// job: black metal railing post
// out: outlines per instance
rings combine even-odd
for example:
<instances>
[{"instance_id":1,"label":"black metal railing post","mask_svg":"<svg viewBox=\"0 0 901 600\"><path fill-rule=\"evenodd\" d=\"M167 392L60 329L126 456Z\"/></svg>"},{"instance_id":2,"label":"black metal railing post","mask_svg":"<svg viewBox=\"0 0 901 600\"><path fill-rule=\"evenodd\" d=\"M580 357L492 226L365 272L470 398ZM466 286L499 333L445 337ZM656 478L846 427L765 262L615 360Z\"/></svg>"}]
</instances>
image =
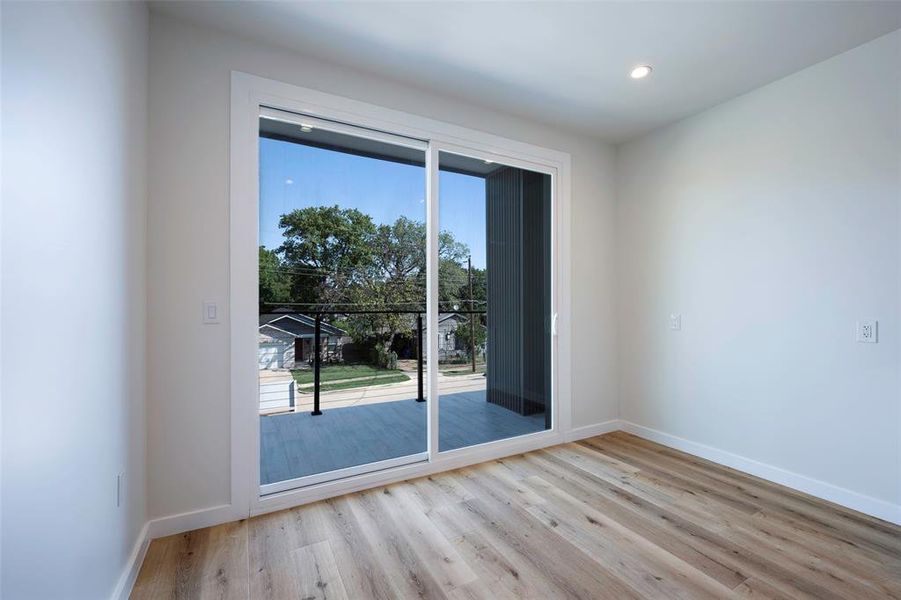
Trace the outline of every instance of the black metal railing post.
<instances>
[{"instance_id":1,"label":"black metal railing post","mask_svg":"<svg viewBox=\"0 0 901 600\"><path fill-rule=\"evenodd\" d=\"M417 402L425 402L424 391L423 358L423 330L422 315L417 313L417 341L418 385L418 391Z\"/></svg>"},{"instance_id":2,"label":"black metal railing post","mask_svg":"<svg viewBox=\"0 0 901 600\"><path fill-rule=\"evenodd\" d=\"M314 373L314 409L311 414L315 416L322 414L320 407L320 371L321 337L321 315L317 313L315 318L314 337L314 361L313 365Z\"/></svg>"}]
</instances>

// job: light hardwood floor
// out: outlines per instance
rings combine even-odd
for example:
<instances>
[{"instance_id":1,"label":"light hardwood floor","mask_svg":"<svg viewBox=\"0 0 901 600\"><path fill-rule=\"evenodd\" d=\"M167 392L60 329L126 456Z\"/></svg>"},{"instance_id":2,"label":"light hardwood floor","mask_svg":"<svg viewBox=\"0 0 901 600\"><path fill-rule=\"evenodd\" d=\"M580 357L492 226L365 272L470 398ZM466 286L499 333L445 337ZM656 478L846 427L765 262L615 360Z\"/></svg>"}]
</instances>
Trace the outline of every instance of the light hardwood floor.
<instances>
[{"instance_id":1,"label":"light hardwood floor","mask_svg":"<svg viewBox=\"0 0 901 600\"><path fill-rule=\"evenodd\" d=\"M901 598L901 528L620 432L241 521L153 541L131 598L363 599L368 598L668 598Z\"/></svg>"}]
</instances>

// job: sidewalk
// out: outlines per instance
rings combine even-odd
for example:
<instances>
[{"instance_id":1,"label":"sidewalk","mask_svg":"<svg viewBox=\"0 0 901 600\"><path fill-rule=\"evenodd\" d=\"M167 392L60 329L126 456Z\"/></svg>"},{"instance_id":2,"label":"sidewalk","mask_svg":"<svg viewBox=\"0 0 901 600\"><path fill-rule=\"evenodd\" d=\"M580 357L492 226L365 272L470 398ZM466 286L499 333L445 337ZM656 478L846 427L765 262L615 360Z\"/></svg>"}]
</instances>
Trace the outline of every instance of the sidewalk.
<instances>
[{"instance_id":1,"label":"sidewalk","mask_svg":"<svg viewBox=\"0 0 901 600\"><path fill-rule=\"evenodd\" d=\"M364 405L403 400L413 400L417 397L418 385L415 377L409 381L326 392L320 393L320 407L322 411L333 408ZM439 373L438 380L439 394L486 390L486 380L482 375L468 376L446 376ZM304 392L295 395L296 410L312 410L313 404L313 394Z\"/></svg>"},{"instance_id":2,"label":"sidewalk","mask_svg":"<svg viewBox=\"0 0 901 600\"><path fill-rule=\"evenodd\" d=\"M353 406L358 406L405 400L413 401L417 398L418 386L414 373L410 381L387 384L373 385L345 390L325 391L320 394L320 410ZM482 374L449 376L438 373L438 386L440 395L467 392L486 390L486 379ZM313 411L313 391L298 391L294 395L295 412ZM293 380L289 372L287 376L277 377L271 375L261 376L261 385L282 382L287 383ZM274 412L288 412L280 410Z\"/></svg>"}]
</instances>

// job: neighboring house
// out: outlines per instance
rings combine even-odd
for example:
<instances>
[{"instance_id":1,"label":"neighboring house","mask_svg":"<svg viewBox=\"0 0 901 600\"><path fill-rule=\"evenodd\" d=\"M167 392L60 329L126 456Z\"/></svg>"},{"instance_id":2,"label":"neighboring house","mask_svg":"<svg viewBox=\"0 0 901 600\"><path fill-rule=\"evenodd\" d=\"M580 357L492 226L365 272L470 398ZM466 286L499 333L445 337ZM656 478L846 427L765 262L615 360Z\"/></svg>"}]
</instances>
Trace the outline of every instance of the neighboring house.
<instances>
[{"instance_id":1,"label":"neighboring house","mask_svg":"<svg viewBox=\"0 0 901 600\"><path fill-rule=\"evenodd\" d=\"M259 315L258 359L259 369L292 369L311 362L314 350L315 318L299 314L272 313ZM322 322L320 328L322 354L324 359L340 359L342 346L348 339L344 330Z\"/></svg>"},{"instance_id":2,"label":"neighboring house","mask_svg":"<svg viewBox=\"0 0 901 600\"><path fill-rule=\"evenodd\" d=\"M468 327L469 321L466 316L455 313L447 313L439 316L438 323L439 340L438 345L440 359L444 359L463 354L465 350L465 346L461 342L461 337L468 335ZM424 339L428 339L427 332L427 328L424 328ZM424 356L427 356L427 344L424 350ZM459 331L458 336L458 327L463 327Z\"/></svg>"}]
</instances>

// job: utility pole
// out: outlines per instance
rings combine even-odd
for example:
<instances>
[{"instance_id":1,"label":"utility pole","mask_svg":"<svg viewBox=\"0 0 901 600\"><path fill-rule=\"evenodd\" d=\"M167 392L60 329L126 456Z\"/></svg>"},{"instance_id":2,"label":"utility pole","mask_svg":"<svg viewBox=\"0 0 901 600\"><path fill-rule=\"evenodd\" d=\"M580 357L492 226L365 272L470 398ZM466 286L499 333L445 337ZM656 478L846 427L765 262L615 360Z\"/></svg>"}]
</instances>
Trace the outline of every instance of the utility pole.
<instances>
[{"instance_id":1,"label":"utility pole","mask_svg":"<svg viewBox=\"0 0 901 600\"><path fill-rule=\"evenodd\" d=\"M476 358L475 335L475 322L474 322L476 314L474 308L473 289L471 255L468 258L468 272L469 294L469 300L470 312L469 316L470 324L470 339L472 362L472 372L476 373Z\"/></svg>"}]
</instances>

